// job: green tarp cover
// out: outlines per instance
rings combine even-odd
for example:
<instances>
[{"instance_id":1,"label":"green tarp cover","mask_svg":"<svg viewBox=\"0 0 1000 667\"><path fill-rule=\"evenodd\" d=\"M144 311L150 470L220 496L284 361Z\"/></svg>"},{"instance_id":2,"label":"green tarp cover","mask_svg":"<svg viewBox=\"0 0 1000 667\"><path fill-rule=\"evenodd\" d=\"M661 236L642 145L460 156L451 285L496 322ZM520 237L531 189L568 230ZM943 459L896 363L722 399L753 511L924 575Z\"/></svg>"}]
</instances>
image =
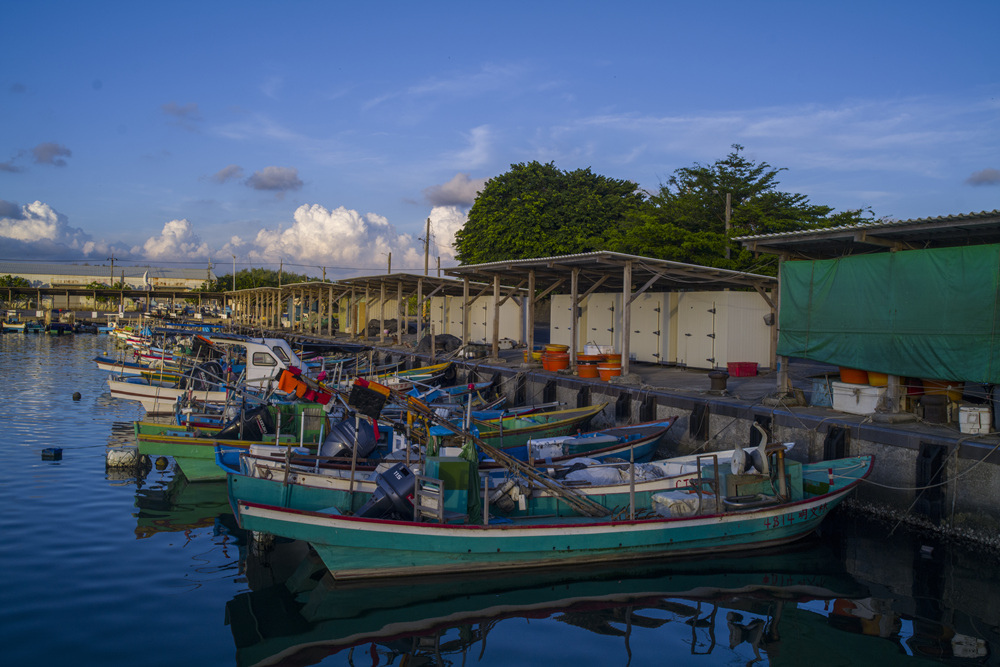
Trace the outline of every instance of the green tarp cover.
<instances>
[{"instance_id":1,"label":"green tarp cover","mask_svg":"<svg viewBox=\"0 0 1000 667\"><path fill-rule=\"evenodd\" d=\"M815 261L787 261L782 263L778 355L822 361L836 365L906 377L1000 383L1000 341L998 337L998 278L1000 274L1000 244L963 247L891 252Z\"/></svg>"}]
</instances>

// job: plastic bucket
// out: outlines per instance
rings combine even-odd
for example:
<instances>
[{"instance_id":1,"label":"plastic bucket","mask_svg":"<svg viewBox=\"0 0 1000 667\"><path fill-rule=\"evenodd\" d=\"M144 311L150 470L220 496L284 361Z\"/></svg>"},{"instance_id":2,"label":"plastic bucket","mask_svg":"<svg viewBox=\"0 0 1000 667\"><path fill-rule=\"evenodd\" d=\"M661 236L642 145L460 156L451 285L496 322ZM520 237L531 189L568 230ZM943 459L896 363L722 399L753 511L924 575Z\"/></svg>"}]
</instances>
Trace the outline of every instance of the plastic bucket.
<instances>
[{"instance_id":1,"label":"plastic bucket","mask_svg":"<svg viewBox=\"0 0 1000 667\"><path fill-rule=\"evenodd\" d=\"M596 366L597 371L602 381L608 381L611 377L620 376L621 374L621 364L617 364L601 363Z\"/></svg>"},{"instance_id":2,"label":"plastic bucket","mask_svg":"<svg viewBox=\"0 0 1000 667\"><path fill-rule=\"evenodd\" d=\"M579 364L577 367L577 375L582 378L595 378L599 377L598 368L596 364Z\"/></svg>"},{"instance_id":3,"label":"plastic bucket","mask_svg":"<svg viewBox=\"0 0 1000 667\"><path fill-rule=\"evenodd\" d=\"M840 367L840 377L842 382L852 384L867 384L869 383L867 371L854 369L845 367Z\"/></svg>"},{"instance_id":4,"label":"plastic bucket","mask_svg":"<svg viewBox=\"0 0 1000 667\"><path fill-rule=\"evenodd\" d=\"M872 386L888 386L888 378L887 374L869 371L868 372L868 384Z\"/></svg>"},{"instance_id":5,"label":"plastic bucket","mask_svg":"<svg viewBox=\"0 0 1000 667\"><path fill-rule=\"evenodd\" d=\"M547 352L542 355L543 369L551 371L556 371L568 368L569 364L569 356L568 352Z\"/></svg>"}]
</instances>

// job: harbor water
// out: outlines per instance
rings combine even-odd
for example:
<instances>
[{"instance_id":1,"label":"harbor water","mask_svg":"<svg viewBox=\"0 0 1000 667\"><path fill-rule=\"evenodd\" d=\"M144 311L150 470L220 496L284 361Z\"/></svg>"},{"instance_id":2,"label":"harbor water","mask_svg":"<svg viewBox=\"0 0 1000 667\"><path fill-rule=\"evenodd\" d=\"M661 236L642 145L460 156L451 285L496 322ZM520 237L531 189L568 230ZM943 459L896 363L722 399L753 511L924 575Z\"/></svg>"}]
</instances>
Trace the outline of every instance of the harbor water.
<instances>
[{"instance_id":1,"label":"harbor water","mask_svg":"<svg viewBox=\"0 0 1000 667\"><path fill-rule=\"evenodd\" d=\"M993 554L967 550L840 507L819 534L794 547L774 552L601 569L525 573L505 577L419 580L368 585L335 586L305 543L252 540L234 522L223 483L188 483L168 460L142 471L105 469L107 448L133 444L132 421L145 417L140 404L112 399L93 359L111 344L106 335L5 334L0 344L0 664L100 666L253 665L849 665L1000 664L1000 569Z\"/></svg>"}]
</instances>

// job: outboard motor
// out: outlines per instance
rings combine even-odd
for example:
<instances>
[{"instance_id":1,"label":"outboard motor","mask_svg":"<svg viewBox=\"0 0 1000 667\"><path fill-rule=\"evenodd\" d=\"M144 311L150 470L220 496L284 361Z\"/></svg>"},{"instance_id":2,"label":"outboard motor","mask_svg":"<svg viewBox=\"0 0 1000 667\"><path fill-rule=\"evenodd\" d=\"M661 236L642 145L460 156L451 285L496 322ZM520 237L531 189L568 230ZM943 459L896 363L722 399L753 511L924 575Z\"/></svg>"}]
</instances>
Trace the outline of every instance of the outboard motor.
<instances>
[{"instance_id":1,"label":"outboard motor","mask_svg":"<svg viewBox=\"0 0 1000 667\"><path fill-rule=\"evenodd\" d=\"M355 445L356 420L352 417L332 425L329 432L322 445L319 452L320 456L345 456L350 454ZM373 427L367 420L357 420L359 426L357 430L357 457L366 458L375 450L377 443Z\"/></svg>"},{"instance_id":2,"label":"outboard motor","mask_svg":"<svg viewBox=\"0 0 1000 667\"><path fill-rule=\"evenodd\" d=\"M410 469L403 463L398 463L376 477L377 487L370 500L356 512L355 516L369 518L388 518L411 519L414 511L412 500L415 489L415 477Z\"/></svg>"},{"instance_id":3,"label":"outboard motor","mask_svg":"<svg viewBox=\"0 0 1000 667\"><path fill-rule=\"evenodd\" d=\"M260 406L251 410L243 412L223 427L215 436L218 439L257 441L263 440L265 435L272 434L276 428L268 406Z\"/></svg>"},{"instance_id":4,"label":"outboard motor","mask_svg":"<svg viewBox=\"0 0 1000 667\"><path fill-rule=\"evenodd\" d=\"M209 361L198 365L187 374L182 382L183 388L190 388L196 391L211 390L217 389L223 380L223 370L219 362Z\"/></svg>"}]
</instances>

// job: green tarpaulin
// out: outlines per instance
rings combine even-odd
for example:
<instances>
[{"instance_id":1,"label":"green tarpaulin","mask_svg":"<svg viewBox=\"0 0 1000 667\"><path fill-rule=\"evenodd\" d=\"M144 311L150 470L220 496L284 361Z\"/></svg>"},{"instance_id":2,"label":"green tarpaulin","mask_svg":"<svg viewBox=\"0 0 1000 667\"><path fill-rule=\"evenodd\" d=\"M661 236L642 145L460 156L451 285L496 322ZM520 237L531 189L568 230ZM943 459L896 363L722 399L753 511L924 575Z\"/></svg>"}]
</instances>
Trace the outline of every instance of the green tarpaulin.
<instances>
[{"instance_id":1,"label":"green tarpaulin","mask_svg":"<svg viewBox=\"0 0 1000 667\"><path fill-rule=\"evenodd\" d=\"M842 366L906 377L1000 383L1000 340L998 336L998 279L1000 275L1000 245L977 246L878 253L831 260L783 262L781 273L779 355L806 358Z\"/></svg>"}]
</instances>

